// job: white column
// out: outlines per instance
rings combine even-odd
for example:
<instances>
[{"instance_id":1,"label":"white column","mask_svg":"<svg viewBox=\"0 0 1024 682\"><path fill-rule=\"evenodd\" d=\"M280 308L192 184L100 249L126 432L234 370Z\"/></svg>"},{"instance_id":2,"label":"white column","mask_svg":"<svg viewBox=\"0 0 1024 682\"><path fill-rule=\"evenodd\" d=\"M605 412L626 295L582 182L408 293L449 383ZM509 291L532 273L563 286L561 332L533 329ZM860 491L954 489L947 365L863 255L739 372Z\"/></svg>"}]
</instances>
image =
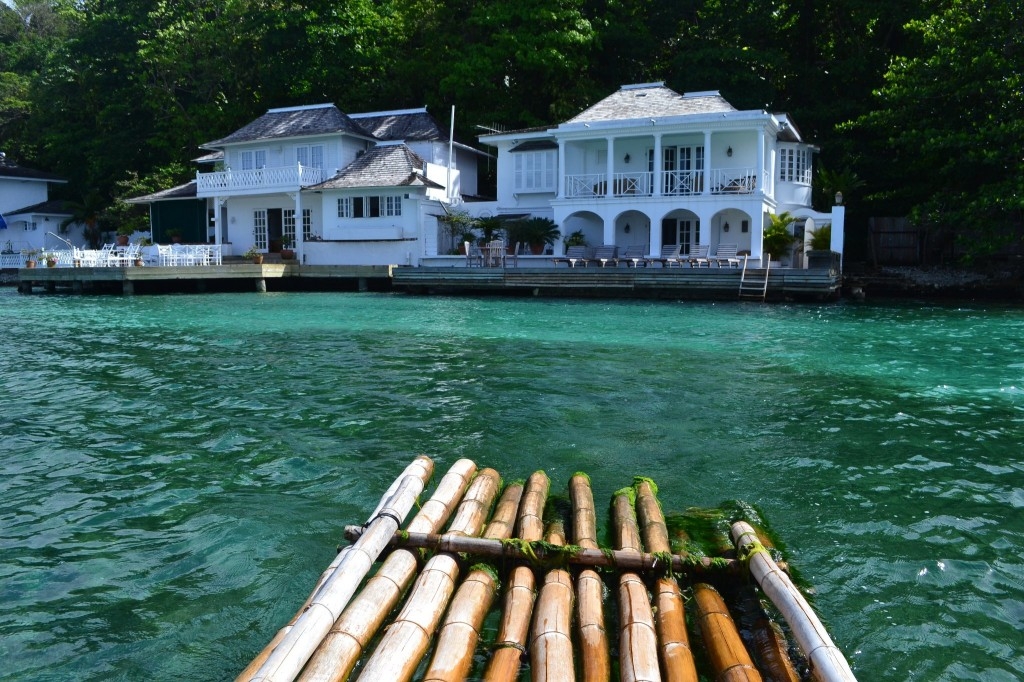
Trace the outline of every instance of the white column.
<instances>
[{"instance_id":1,"label":"white column","mask_svg":"<svg viewBox=\"0 0 1024 682\"><path fill-rule=\"evenodd\" d=\"M605 196L610 197L614 195L613 188L614 158L614 138L607 137L608 149L606 163L606 191Z\"/></svg>"},{"instance_id":2,"label":"white column","mask_svg":"<svg viewBox=\"0 0 1024 682\"><path fill-rule=\"evenodd\" d=\"M558 156L557 161L558 165L557 172L557 199L565 199L565 175L566 171L565 164L565 140L558 140Z\"/></svg>"},{"instance_id":3,"label":"white column","mask_svg":"<svg viewBox=\"0 0 1024 682\"><path fill-rule=\"evenodd\" d=\"M215 236L215 244L219 247L222 243L220 224L220 217L223 201L221 197L217 196L213 197L214 219L213 223Z\"/></svg>"},{"instance_id":4,"label":"white column","mask_svg":"<svg viewBox=\"0 0 1024 682\"><path fill-rule=\"evenodd\" d=\"M757 193L763 196L769 193L768 183L773 181L774 173L765 173L765 133L764 128L758 128L757 151L757 170L756 175L757 189Z\"/></svg>"},{"instance_id":5,"label":"white column","mask_svg":"<svg viewBox=\"0 0 1024 682\"><path fill-rule=\"evenodd\" d=\"M704 166L703 173L702 194L710 194L711 180L710 174L711 168L711 134L710 130L704 130ZM704 227L704 221L702 221L702 239L701 243L708 243L707 241L703 241L704 237L703 233Z\"/></svg>"},{"instance_id":6,"label":"white column","mask_svg":"<svg viewBox=\"0 0 1024 682\"><path fill-rule=\"evenodd\" d=\"M304 261L304 239L301 193L301 189L295 193L295 246L297 263L302 264Z\"/></svg>"},{"instance_id":7,"label":"white column","mask_svg":"<svg viewBox=\"0 0 1024 682\"><path fill-rule=\"evenodd\" d=\"M663 181L662 177L663 169L662 133L655 133L654 138L652 184L653 182L653 196L658 197L662 196L663 186Z\"/></svg>"}]
</instances>

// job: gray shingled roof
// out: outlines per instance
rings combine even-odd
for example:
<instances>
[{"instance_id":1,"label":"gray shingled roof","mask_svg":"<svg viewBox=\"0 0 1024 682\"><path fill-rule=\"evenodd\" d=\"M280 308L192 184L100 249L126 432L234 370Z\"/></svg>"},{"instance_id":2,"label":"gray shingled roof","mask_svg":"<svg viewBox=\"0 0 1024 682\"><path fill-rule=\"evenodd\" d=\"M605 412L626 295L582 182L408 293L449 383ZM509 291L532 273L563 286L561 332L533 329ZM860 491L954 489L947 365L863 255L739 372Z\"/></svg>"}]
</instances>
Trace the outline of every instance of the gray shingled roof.
<instances>
[{"instance_id":1,"label":"gray shingled roof","mask_svg":"<svg viewBox=\"0 0 1024 682\"><path fill-rule=\"evenodd\" d=\"M9 216L27 214L70 215L74 213L74 208L70 201L54 199L42 202L22 208L4 212Z\"/></svg>"},{"instance_id":2,"label":"gray shingled roof","mask_svg":"<svg viewBox=\"0 0 1024 682\"><path fill-rule=\"evenodd\" d=\"M227 136L202 145L205 148L217 147L232 143L248 142L260 140L342 132L360 136L366 136L364 130L353 120L333 105L316 105L308 107L292 107L280 109L272 109L257 119Z\"/></svg>"},{"instance_id":3,"label":"gray shingled roof","mask_svg":"<svg viewBox=\"0 0 1024 682\"><path fill-rule=\"evenodd\" d=\"M681 95L659 83L625 86L618 91L608 96L568 121L568 123L577 123L664 117L699 114L734 112L738 111L717 92L699 93L688 95Z\"/></svg>"},{"instance_id":4,"label":"gray shingled roof","mask_svg":"<svg viewBox=\"0 0 1024 682\"><path fill-rule=\"evenodd\" d=\"M426 178L424 174L425 161L404 144L377 145L370 149L327 181L307 188L311 190L373 187L419 186L441 188L442 186Z\"/></svg>"},{"instance_id":5,"label":"gray shingled roof","mask_svg":"<svg viewBox=\"0 0 1024 682\"><path fill-rule=\"evenodd\" d=\"M10 161L4 155L0 157L0 177L18 178L44 180L50 182L67 182L64 179L52 174L24 167Z\"/></svg>"},{"instance_id":6,"label":"gray shingled roof","mask_svg":"<svg viewBox=\"0 0 1024 682\"><path fill-rule=\"evenodd\" d=\"M149 203L162 200L177 199L193 199L197 198L197 185L195 179L188 183L142 196L130 198L126 200L129 203Z\"/></svg>"},{"instance_id":7,"label":"gray shingled roof","mask_svg":"<svg viewBox=\"0 0 1024 682\"><path fill-rule=\"evenodd\" d=\"M363 115L354 115L353 119L369 134L381 140L388 141L411 141L446 140L447 136L442 130L434 118L425 111L414 111L412 112L384 112L379 114Z\"/></svg>"}]
</instances>

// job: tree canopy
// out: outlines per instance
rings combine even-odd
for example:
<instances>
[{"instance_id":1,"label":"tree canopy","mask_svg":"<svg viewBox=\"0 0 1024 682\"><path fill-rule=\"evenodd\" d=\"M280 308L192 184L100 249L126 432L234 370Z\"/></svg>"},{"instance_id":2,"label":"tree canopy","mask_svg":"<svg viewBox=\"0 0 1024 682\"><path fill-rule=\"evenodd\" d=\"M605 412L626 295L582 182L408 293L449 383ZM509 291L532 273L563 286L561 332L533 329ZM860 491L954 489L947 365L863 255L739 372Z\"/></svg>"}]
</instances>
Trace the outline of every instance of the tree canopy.
<instances>
[{"instance_id":1,"label":"tree canopy","mask_svg":"<svg viewBox=\"0 0 1024 682\"><path fill-rule=\"evenodd\" d=\"M199 144L231 132L271 107L330 102L349 112L428 105L437 115L457 107L457 136L471 142L481 125L508 129L558 123L626 83L662 81L678 91L718 90L737 107L785 111L823 151L816 164L827 184L846 187L851 220L871 215L908 215L922 225L970 236L977 251L1020 239L1024 180L1024 89L1021 82L1022 0L927 0L921 3L893 3L882 0L768 0L756 4L738 0L473 0L15 0L0 5L0 135L9 158L68 178L67 199L111 204L131 188L187 179Z\"/></svg>"}]
</instances>

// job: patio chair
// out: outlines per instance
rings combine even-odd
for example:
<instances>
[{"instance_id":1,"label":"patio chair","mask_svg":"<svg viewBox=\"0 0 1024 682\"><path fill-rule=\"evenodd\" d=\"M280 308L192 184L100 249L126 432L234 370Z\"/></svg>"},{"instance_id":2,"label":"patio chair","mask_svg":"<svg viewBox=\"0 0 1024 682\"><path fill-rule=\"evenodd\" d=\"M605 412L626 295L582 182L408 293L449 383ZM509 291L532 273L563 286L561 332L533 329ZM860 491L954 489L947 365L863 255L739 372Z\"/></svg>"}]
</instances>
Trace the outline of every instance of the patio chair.
<instances>
[{"instance_id":1,"label":"patio chair","mask_svg":"<svg viewBox=\"0 0 1024 682\"><path fill-rule=\"evenodd\" d=\"M556 265L561 262L565 262L571 267L575 267L577 262L581 262L585 268L588 262L587 251L587 247L583 246L569 246L566 251L565 256L561 257L557 257L553 259Z\"/></svg>"},{"instance_id":2,"label":"patio chair","mask_svg":"<svg viewBox=\"0 0 1024 682\"><path fill-rule=\"evenodd\" d=\"M466 256L466 267L473 267L475 265L482 268L484 259L482 251L478 246L467 241L464 241L464 248Z\"/></svg>"},{"instance_id":3,"label":"patio chair","mask_svg":"<svg viewBox=\"0 0 1024 682\"><path fill-rule=\"evenodd\" d=\"M615 264L618 247L614 245L601 245L603 246L596 247L590 260L598 261L601 263L601 267L605 267L608 262L611 261Z\"/></svg>"},{"instance_id":4,"label":"patio chair","mask_svg":"<svg viewBox=\"0 0 1024 682\"><path fill-rule=\"evenodd\" d=\"M620 262L624 262L628 268L632 262L633 267L647 266L646 252L647 248L646 245L630 245L625 248L624 252L615 258L615 263L616 267Z\"/></svg>"},{"instance_id":5,"label":"patio chair","mask_svg":"<svg viewBox=\"0 0 1024 682\"><path fill-rule=\"evenodd\" d=\"M738 268L740 265L740 260L737 254L737 246L734 244L721 244L717 247L715 255L711 259L720 267L734 267Z\"/></svg>"},{"instance_id":6,"label":"patio chair","mask_svg":"<svg viewBox=\"0 0 1024 682\"><path fill-rule=\"evenodd\" d=\"M692 248L686 259L691 268L710 267L709 250L709 245L703 243Z\"/></svg>"},{"instance_id":7,"label":"patio chair","mask_svg":"<svg viewBox=\"0 0 1024 682\"><path fill-rule=\"evenodd\" d=\"M506 267L511 261L512 267L518 267L518 257L521 253L525 254L529 245L524 242L516 242L514 249L512 249L510 253L505 256Z\"/></svg>"},{"instance_id":8,"label":"patio chair","mask_svg":"<svg viewBox=\"0 0 1024 682\"><path fill-rule=\"evenodd\" d=\"M680 255L681 245L677 244L675 245L663 245L661 251L660 257L654 258L647 258L648 262L660 262L663 267L681 267L682 261Z\"/></svg>"}]
</instances>

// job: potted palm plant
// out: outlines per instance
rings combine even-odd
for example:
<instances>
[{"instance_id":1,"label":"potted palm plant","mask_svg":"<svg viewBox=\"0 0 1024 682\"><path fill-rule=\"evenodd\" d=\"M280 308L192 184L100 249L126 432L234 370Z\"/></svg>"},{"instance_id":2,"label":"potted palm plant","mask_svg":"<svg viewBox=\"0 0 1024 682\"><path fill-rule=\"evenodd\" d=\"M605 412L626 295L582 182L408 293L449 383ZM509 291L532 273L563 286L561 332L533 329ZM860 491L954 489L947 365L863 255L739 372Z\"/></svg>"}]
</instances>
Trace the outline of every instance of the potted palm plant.
<instances>
[{"instance_id":1,"label":"potted palm plant","mask_svg":"<svg viewBox=\"0 0 1024 682\"><path fill-rule=\"evenodd\" d=\"M770 214L769 219L769 224L765 229L763 235L763 251L769 254L771 260L781 260L783 256L787 254L794 241L794 237L789 229L795 218L788 211L780 214Z\"/></svg>"},{"instance_id":2,"label":"potted palm plant","mask_svg":"<svg viewBox=\"0 0 1024 682\"><path fill-rule=\"evenodd\" d=\"M562 235L556 223L548 217L533 217L525 220L516 221L508 226L507 230L509 242L522 242L530 245L531 251L535 256L543 253L546 246L551 246Z\"/></svg>"},{"instance_id":3,"label":"potted palm plant","mask_svg":"<svg viewBox=\"0 0 1024 682\"><path fill-rule=\"evenodd\" d=\"M826 269L831 267L833 257L831 249L831 239L832 235L831 224L826 224L821 227L810 232L809 248L806 253L807 257L807 267L810 269Z\"/></svg>"}]
</instances>

